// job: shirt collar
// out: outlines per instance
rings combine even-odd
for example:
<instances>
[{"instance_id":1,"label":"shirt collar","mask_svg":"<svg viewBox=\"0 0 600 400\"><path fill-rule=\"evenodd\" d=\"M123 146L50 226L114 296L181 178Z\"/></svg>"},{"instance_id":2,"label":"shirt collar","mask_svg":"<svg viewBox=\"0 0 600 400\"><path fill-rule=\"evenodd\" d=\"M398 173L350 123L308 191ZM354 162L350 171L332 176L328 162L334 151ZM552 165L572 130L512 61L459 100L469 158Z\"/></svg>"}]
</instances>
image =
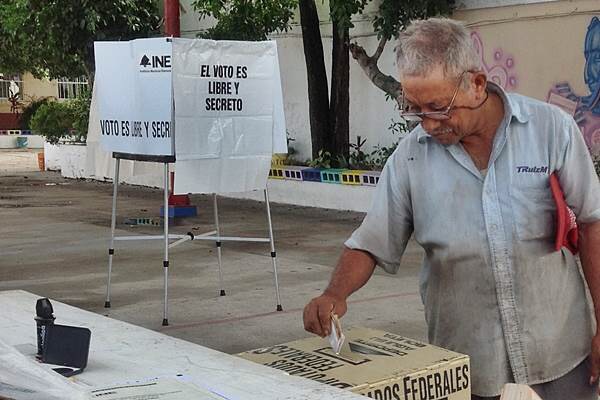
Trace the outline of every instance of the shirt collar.
<instances>
[{"instance_id":1,"label":"shirt collar","mask_svg":"<svg viewBox=\"0 0 600 400\"><path fill-rule=\"evenodd\" d=\"M488 81L487 86L489 91L497 93L501 98L505 106L505 116L510 115L510 120L516 119L519 123L525 123L529 121L530 115L523 110L518 102L512 97L507 94L504 89L494 82ZM417 139L419 143L424 143L424 139L431 137L419 123L418 130Z\"/></svg>"}]
</instances>

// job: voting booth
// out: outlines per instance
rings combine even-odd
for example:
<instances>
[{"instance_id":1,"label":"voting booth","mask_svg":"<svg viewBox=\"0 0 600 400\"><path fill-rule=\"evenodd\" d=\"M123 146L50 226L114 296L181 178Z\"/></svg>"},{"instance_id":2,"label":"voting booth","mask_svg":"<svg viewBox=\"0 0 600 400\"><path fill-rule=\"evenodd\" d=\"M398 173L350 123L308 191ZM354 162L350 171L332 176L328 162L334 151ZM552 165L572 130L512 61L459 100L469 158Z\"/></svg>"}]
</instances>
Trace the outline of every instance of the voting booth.
<instances>
[{"instance_id":1,"label":"voting booth","mask_svg":"<svg viewBox=\"0 0 600 400\"><path fill-rule=\"evenodd\" d=\"M164 306L163 325L168 325L168 290L169 248L191 240L207 240L216 242L221 294L225 295L221 269L221 244L226 241L269 242L278 312L282 309L277 274L277 265L268 195L266 187L272 155L276 153L288 153L277 49L275 41L247 42L173 38L154 38L119 42L95 42L96 73L93 100L98 110L102 149L112 154L115 161L106 299L105 307L110 307L110 290L115 241L162 240L164 244ZM175 166L174 194L200 193L213 195L215 230L199 235L171 235L166 217L163 235L115 236L119 167L121 159L164 163L164 209L168 210L169 166ZM221 236L218 218L217 194L264 190L269 238Z\"/></svg>"}]
</instances>

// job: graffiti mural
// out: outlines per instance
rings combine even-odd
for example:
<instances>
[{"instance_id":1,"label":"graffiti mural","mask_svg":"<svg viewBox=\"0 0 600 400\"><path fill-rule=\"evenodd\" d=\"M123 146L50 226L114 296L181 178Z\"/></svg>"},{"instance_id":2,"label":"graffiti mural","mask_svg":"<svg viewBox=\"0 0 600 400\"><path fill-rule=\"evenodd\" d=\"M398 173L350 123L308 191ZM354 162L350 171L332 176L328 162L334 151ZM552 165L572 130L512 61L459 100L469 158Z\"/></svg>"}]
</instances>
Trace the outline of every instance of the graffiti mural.
<instances>
[{"instance_id":1,"label":"graffiti mural","mask_svg":"<svg viewBox=\"0 0 600 400\"><path fill-rule=\"evenodd\" d=\"M476 32L472 32L471 37L475 49L480 59L481 67L487 74L489 79L503 88L508 91L514 90L517 86L517 78L514 72L515 61L513 57L505 54L501 48L494 50L493 55L493 61L490 63L486 62L485 57L483 42L480 35Z\"/></svg>"},{"instance_id":2,"label":"graffiti mural","mask_svg":"<svg viewBox=\"0 0 600 400\"><path fill-rule=\"evenodd\" d=\"M572 88L568 82L561 82L554 85L549 92L547 101L560 107L574 117L584 136L587 145L593 155L600 155L600 21L598 17L593 17L588 27L584 42L584 53L585 59L584 80L589 90L590 94L581 96L573 92Z\"/></svg>"}]
</instances>

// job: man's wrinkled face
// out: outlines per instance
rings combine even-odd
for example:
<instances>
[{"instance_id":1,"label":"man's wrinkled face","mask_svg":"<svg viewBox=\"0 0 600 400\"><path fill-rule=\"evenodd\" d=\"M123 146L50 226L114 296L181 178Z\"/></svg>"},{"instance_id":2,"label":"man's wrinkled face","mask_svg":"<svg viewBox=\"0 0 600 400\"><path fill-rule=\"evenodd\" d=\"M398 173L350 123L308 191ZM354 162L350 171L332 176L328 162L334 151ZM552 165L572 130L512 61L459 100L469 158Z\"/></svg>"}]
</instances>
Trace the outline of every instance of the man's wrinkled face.
<instances>
[{"instance_id":1,"label":"man's wrinkled face","mask_svg":"<svg viewBox=\"0 0 600 400\"><path fill-rule=\"evenodd\" d=\"M401 80L405 99L410 106L410 110L417 110L423 112L445 111L451 103L458 86L458 91L454 100L453 106L448 115L449 119L441 120L424 116L421 125L435 140L444 145L456 144L470 133L473 122L470 117L472 116L471 110L459 109L471 99L472 95L469 91L464 89L463 80L470 80L470 74L464 74L459 77L449 78L445 77L440 67L425 76L402 76Z\"/></svg>"}]
</instances>

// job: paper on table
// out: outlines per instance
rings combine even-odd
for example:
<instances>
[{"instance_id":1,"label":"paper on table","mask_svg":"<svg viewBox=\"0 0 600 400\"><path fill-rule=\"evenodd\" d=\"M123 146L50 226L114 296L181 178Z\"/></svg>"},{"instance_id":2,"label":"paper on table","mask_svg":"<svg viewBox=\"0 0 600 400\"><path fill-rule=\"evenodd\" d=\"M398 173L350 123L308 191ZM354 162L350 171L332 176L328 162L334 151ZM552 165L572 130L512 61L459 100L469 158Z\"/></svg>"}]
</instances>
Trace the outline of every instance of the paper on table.
<instances>
[{"instance_id":1,"label":"paper on table","mask_svg":"<svg viewBox=\"0 0 600 400\"><path fill-rule=\"evenodd\" d=\"M39 363L31 356L27 356L18 351L16 348L0 340L0 399L11 398L26 400L55 400L69 398L67 399L81 400L86 398L86 394L84 389L68 380L60 375L50 370L44 365Z\"/></svg>"},{"instance_id":2,"label":"paper on table","mask_svg":"<svg viewBox=\"0 0 600 400\"><path fill-rule=\"evenodd\" d=\"M335 354L339 354L345 341L345 337L342 331L341 324L337 315L332 313L331 318L331 331L328 339Z\"/></svg>"},{"instance_id":3,"label":"paper on table","mask_svg":"<svg viewBox=\"0 0 600 400\"><path fill-rule=\"evenodd\" d=\"M140 381L131 383L112 386L94 390L90 392L92 399L115 400L129 400L135 398L135 400L186 400L190 399L213 400L222 400L224 398L194 385L173 379L160 378L155 380L147 381Z\"/></svg>"}]
</instances>

